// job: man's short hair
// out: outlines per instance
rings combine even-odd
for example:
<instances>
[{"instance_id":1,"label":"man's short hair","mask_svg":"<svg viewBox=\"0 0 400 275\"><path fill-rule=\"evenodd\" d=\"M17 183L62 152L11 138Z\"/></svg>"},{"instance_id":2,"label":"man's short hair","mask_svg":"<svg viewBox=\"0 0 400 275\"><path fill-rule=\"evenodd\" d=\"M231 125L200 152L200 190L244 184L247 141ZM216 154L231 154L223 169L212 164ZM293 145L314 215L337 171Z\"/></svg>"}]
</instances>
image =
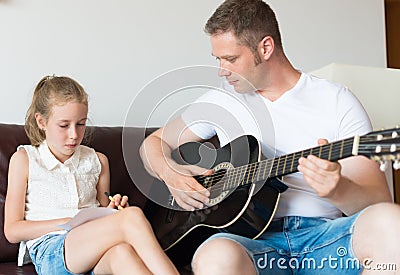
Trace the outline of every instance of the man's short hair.
<instances>
[{"instance_id":1,"label":"man's short hair","mask_svg":"<svg viewBox=\"0 0 400 275\"><path fill-rule=\"evenodd\" d=\"M280 32L277 20L274 12L270 7L270 6L261 0L226 0L220 5L208 20L205 26L205 32L210 35L216 35L231 31L238 39L240 44L249 47L255 54L257 51L257 47L259 43L264 37L269 36L273 38L276 48L282 50L282 45Z\"/></svg>"}]
</instances>

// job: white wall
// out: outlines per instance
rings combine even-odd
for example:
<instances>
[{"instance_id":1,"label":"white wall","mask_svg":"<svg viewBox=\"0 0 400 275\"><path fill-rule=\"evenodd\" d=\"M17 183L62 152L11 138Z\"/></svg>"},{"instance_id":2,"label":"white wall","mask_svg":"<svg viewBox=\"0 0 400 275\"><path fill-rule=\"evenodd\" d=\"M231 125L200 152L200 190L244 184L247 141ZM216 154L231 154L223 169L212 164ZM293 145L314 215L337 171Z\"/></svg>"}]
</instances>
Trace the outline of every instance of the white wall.
<instances>
[{"instance_id":1,"label":"white wall","mask_svg":"<svg viewBox=\"0 0 400 275\"><path fill-rule=\"evenodd\" d=\"M0 123L23 123L26 109L30 102L34 86L42 76L49 74L68 75L79 81L91 96L90 115L95 125L123 125L130 105L137 94L141 91L143 100L135 106L135 115L130 116L130 125L145 125L143 116L155 101L171 91L144 89L157 77L169 71L186 66L201 65L218 65L212 57L208 38L203 32L204 23L221 1L209 0L194 1L182 0L165 1L111 0L37 0L33 1L15 0L0 0L0 92L2 96L0 103ZM270 4L276 11L280 23L285 50L295 66L307 72L333 62L380 67L386 67L383 0L304 0L300 1L286 0L269 0ZM162 125L169 114L166 110L158 113L152 121L153 125ZM187 100L191 100L198 93L189 93ZM185 102L177 99L173 108Z\"/></svg>"}]
</instances>

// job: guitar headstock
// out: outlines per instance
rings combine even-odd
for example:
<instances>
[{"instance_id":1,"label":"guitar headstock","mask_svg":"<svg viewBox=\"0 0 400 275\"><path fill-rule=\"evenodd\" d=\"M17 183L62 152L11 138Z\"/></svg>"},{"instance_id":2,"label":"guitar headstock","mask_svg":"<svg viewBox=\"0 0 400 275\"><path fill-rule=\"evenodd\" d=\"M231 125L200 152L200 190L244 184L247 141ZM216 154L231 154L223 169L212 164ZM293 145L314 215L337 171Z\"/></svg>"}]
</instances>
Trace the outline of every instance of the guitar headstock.
<instances>
[{"instance_id":1,"label":"guitar headstock","mask_svg":"<svg viewBox=\"0 0 400 275\"><path fill-rule=\"evenodd\" d=\"M389 161L393 161L393 169L400 169L400 127L395 128L375 131L361 137L360 137L358 153L367 156L381 164L380 168L382 171L386 170Z\"/></svg>"}]
</instances>

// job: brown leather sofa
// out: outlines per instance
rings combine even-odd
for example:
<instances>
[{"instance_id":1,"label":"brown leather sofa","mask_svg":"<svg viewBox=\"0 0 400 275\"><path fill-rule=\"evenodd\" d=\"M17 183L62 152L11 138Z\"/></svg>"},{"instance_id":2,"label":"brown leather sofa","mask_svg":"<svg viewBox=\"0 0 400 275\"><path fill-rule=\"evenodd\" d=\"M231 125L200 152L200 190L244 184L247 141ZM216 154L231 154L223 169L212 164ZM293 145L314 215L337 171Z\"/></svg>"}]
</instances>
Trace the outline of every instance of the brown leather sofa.
<instances>
[{"instance_id":1,"label":"brown leather sofa","mask_svg":"<svg viewBox=\"0 0 400 275\"><path fill-rule=\"evenodd\" d=\"M151 218L152 210L155 204L150 201L143 193L150 192L154 179L145 172L138 151L144 137L156 129L133 128L124 129L121 127L93 127L87 145L104 154L108 157L110 165L111 181L111 194L118 193L129 195L129 204L142 207L147 216ZM25 133L22 125L0 124L0 203L1 225L4 230L4 207L7 185L7 179L9 159L16 150L17 146L21 144L29 144L29 141ZM13 274L37 274L32 264L21 267L17 267L17 262L18 244L11 244L5 238L3 229L0 234L0 274L4 275ZM187 265L190 261L190 254L185 251L172 251L167 252L182 274L189 273ZM141 190L134 184L128 171L135 171L135 174L132 178L136 181L141 182ZM128 144L128 153L122 151L122 144ZM124 158L129 159L128 163L130 168L126 168Z\"/></svg>"}]
</instances>

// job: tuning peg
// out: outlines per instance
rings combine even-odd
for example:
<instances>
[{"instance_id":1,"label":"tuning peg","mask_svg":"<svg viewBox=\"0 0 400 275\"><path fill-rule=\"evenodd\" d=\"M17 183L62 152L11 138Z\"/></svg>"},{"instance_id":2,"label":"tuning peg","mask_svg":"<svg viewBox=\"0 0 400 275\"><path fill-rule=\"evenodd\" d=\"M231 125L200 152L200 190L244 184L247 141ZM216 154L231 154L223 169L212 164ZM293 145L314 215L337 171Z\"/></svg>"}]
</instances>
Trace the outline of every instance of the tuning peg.
<instances>
[{"instance_id":1,"label":"tuning peg","mask_svg":"<svg viewBox=\"0 0 400 275\"><path fill-rule=\"evenodd\" d=\"M382 172L386 172L384 171L386 170L388 166L387 161L380 161L380 169Z\"/></svg>"},{"instance_id":2,"label":"tuning peg","mask_svg":"<svg viewBox=\"0 0 400 275\"><path fill-rule=\"evenodd\" d=\"M400 169L400 163L399 159L396 159L393 164L393 168L396 170Z\"/></svg>"}]
</instances>

